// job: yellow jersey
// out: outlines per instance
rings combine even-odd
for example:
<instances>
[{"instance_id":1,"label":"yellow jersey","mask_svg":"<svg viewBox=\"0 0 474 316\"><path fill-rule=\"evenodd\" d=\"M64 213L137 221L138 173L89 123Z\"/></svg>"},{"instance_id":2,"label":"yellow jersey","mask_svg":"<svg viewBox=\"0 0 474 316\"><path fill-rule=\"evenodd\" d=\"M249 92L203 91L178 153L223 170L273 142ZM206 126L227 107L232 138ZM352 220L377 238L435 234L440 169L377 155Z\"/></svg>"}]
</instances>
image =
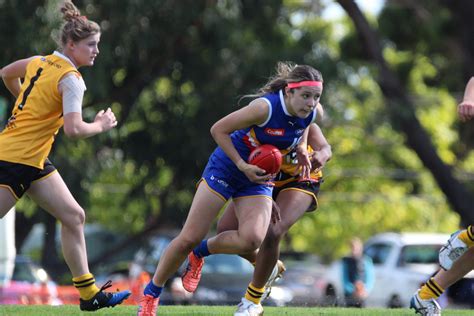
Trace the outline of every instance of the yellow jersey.
<instances>
[{"instance_id":1,"label":"yellow jersey","mask_svg":"<svg viewBox=\"0 0 474 316\"><path fill-rule=\"evenodd\" d=\"M58 89L59 82L67 73L74 72L76 76L81 76L77 69L65 56L56 53L51 55L35 58L28 63L24 80L10 118L0 136L0 160L27 165L43 169L44 163L50 152L55 136L63 124L63 116L62 97Z\"/></svg>"},{"instance_id":2,"label":"yellow jersey","mask_svg":"<svg viewBox=\"0 0 474 316\"><path fill-rule=\"evenodd\" d=\"M297 170L298 165L296 155L296 150L294 150L287 152L283 155L283 150L282 153L283 157L280 172L277 176L273 181L276 187L280 187L286 185L286 184L294 181L298 181L299 176L292 176ZM310 176L312 180L319 181L322 177L322 171L320 170L311 172ZM308 145L308 153L313 152L313 149Z\"/></svg>"}]
</instances>

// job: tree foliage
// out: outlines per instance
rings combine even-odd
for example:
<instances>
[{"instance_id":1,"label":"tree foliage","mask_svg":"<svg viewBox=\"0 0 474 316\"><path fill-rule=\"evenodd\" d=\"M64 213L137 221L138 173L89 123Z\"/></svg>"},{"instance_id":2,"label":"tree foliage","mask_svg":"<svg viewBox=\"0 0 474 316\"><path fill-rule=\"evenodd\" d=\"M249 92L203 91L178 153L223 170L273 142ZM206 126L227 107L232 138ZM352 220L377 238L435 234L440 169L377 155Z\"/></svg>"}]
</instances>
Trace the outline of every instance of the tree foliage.
<instances>
[{"instance_id":1,"label":"tree foliage","mask_svg":"<svg viewBox=\"0 0 474 316\"><path fill-rule=\"evenodd\" d=\"M245 104L239 97L254 91L266 82L278 60L286 60L313 65L323 73L325 84L322 102L327 112L321 127L333 148L334 157L326 167L318 211L303 218L290 233L285 247L314 252L330 260L346 251L346 241L355 235L365 238L382 231L452 231L459 225L459 212L439 187L440 183L410 144L413 134L405 133L396 117L404 111L379 82L379 67L370 57L349 17L338 20L321 19L322 5L319 1L173 1L169 0L143 1L84 0L74 2L89 19L99 22L103 30L99 57L94 68L82 70L87 86L84 115L90 121L98 110L111 106L119 119L119 126L109 133L85 140L70 140L59 134L51 157L75 196L87 212L87 221L100 223L113 230L134 236L145 235L154 228L180 227L185 218L194 193L194 187L215 145L209 133L210 126L222 116ZM457 22L455 5L441 1L419 1L412 6L396 1L388 1L378 17L368 17L371 26L379 32L381 52L389 70L396 75L411 105L408 114L415 118L442 163L450 167L463 189L472 190L469 174L474 166L470 143L466 138L471 131L457 122L455 107L466 81L466 74L461 76L469 54L462 34L470 26ZM48 40L51 30L59 25L57 1L49 1L42 7L31 1L11 1L0 2L0 25L4 31L0 43L5 48L0 56L0 64L4 65L16 59L36 54L49 54L54 48L54 43ZM26 216L20 216L20 225L41 220L31 202L24 198L17 206ZM2 99L13 101L4 88L0 86Z\"/></svg>"}]
</instances>

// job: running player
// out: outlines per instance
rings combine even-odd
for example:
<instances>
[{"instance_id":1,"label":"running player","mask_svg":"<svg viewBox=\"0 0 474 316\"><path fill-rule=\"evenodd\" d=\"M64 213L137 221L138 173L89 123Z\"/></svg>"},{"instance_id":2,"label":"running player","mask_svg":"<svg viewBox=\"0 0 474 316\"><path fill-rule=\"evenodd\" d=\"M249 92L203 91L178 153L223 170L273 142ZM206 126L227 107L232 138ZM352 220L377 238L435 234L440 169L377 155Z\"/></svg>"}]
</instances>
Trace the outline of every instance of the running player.
<instances>
[{"instance_id":1,"label":"running player","mask_svg":"<svg viewBox=\"0 0 474 316\"><path fill-rule=\"evenodd\" d=\"M80 293L80 310L92 311L105 307L112 307L121 303L130 295L129 291L113 293L103 291L112 285L108 282L99 289L96 285L94 276L89 272L84 234L85 212L74 198L57 170L48 158L55 136L63 125L67 137L83 138L107 131L116 126L117 121L111 109L98 112L93 123L85 123L82 118L82 100L86 86L77 68L84 66L92 66L99 52L98 47L101 33L98 24L81 15L72 2L66 0L61 6L64 22L60 30L59 50L50 55L33 57L16 61L3 68L0 73L7 88L17 99L11 115L4 130L0 134L0 217L4 216L25 193L42 208L47 211L61 222L61 231L63 255L73 277L73 283ZM25 78L22 84L20 78Z\"/></svg>"},{"instance_id":2,"label":"running player","mask_svg":"<svg viewBox=\"0 0 474 316\"><path fill-rule=\"evenodd\" d=\"M281 171L274 181L275 185L273 193L273 198L276 202L279 209L280 221L274 221L270 226L263 242L258 251L247 254L240 254L255 266L253 278L234 316L263 315L263 308L260 302L270 293L270 288L276 279L280 277L285 268L282 262L278 260L280 251L279 245L281 240L288 231L305 213L315 211L318 206L317 197L322 179L322 174L321 170L332 155L331 148L319 127L315 124L311 124L308 137L309 154L313 170L308 177L300 177L298 170L298 162L296 149L284 162ZM217 232L237 229L238 225L234 204L230 202L218 223ZM306 145L303 141L297 148L302 151L306 151Z\"/></svg>"},{"instance_id":3,"label":"running player","mask_svg":"<svg viewBox=\"0 0 474 316\"><path fill-rule=\"evenodd\" d=\"M261 144L272 144L281 150L284 156L295 149L308 126L316 120L316 108L322 92L322 77L319 71L307 65L294 65L287 63L278 63L277 73L259 92L250 104L222 118L212 126L211 133L218 146L211 156L200 181L185 224L181 232L170 244L161 258L152 280L146 287L138 312L138 316L155 315L163 286L188 256L188 265L183 279L186 290L193 292L196 288L205 256L218 253L236 254L253 252L260 246L266 234L271 218L273 185L269 183L275 175L267 174L260 168L246 162L252 149ZM232 197L239 225L237 230L225 231L207 240L203 240L220 210Z\"/></svg>"}]
</instances>

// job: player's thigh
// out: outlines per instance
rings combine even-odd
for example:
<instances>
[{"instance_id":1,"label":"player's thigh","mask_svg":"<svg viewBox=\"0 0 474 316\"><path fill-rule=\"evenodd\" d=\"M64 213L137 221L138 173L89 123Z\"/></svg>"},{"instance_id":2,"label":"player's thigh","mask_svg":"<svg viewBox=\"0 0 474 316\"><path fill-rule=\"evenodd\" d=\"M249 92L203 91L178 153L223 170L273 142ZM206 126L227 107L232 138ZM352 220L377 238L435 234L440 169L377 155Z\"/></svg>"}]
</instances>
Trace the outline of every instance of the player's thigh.
<instances>
[{"instance_id":1,"label":"player's thigh","mask_svg":"<svg viewBox=\"0 0 474 316\"><path fill-rule=\"evenodd\" d=\"M0 186L0 218L3 218L8 212L16 203L16 199L11 191L6 187Z\"/></svg>"},{"instance_id":2,"label":"player's thigh","mask_svg":"<svg viewBox=\"0 0 474 316\"><path fill-rule=\"evenodd\" d=\"M193 242L200 241L205 237L219 212L225 203L225 201L222 197L211 190L204 181L201 181L197 189L187 218L183 228L180 234L180 237Z\"/></svg>"},{"instance_id":3,"label":"player's thigh","mask_svg":"<svg viewBox=\"0 0 474 316\"><path fill-rule=\"evenodd\" d=\"M293 189L287 189L279 192L277 199L277 203L280 208L280 213L281 221L278 222L272 225L272 229L276 229L278 233L283 234L287 232L289 228L301 218L307 211L310 207L313 202L313 196L301 190Z\"/></svg>"},{"instance_id":4,"label":"player's thigh","mask_svg":"<svg viewBox=\"0 0 474 316\"><path fill-rule=\"evenodd\" d=\"M79 204L72 195L58 171L53 171L48 177L34 181L26 193L42 208L62 222L63 222L78 216L84 216L83 211Z\"/></svg>"},{"instance_id":5,"label":"player's thigh","mask_svg":"<svg viewBox=\"0 0 474 316\"><path fill-rule=\"evenodd\" d=\"M237 230L239 225L238 220L235 213L235 205L231 199L226 205L226 206L221 217L219 218L217 226L217 232L219 233L225 231L233 230Z\"/></svg>"},{"instance_id":6,"label":"player's thigh","mask_svg":"<svg viewBox=\"0 0 474 316\"><path fill-rule=\"evenodd\" d=\"M234 199L235 207L235 211L238 221L238 227L239 235L245 238L250 238L263 239L267 231L271 216L272 202L271 198L266 196L251 196L247 197L242 197Z\"/></svg>"}]
</instances>

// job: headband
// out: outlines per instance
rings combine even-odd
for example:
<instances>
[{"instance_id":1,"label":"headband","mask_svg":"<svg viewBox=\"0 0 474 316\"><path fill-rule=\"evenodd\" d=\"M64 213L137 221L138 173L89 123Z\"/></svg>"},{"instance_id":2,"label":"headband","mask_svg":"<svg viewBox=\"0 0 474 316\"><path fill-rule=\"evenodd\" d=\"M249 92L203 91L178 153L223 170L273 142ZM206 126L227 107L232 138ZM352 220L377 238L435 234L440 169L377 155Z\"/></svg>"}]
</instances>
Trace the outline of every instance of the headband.
<instances>
[{"instance_id":1,"label":"headband","mask_svg":"<svg viewBox=\"0 0 474 316\"><path fill-rule=\"evenodd\" d=\"M318 86L322 87L323 85L324 84L320 81L303 81L299 82L295 82L289 83L287 84L288 88L293 89L291 88L296 88L304 86Z\"/></svg>"}]
</instances>

